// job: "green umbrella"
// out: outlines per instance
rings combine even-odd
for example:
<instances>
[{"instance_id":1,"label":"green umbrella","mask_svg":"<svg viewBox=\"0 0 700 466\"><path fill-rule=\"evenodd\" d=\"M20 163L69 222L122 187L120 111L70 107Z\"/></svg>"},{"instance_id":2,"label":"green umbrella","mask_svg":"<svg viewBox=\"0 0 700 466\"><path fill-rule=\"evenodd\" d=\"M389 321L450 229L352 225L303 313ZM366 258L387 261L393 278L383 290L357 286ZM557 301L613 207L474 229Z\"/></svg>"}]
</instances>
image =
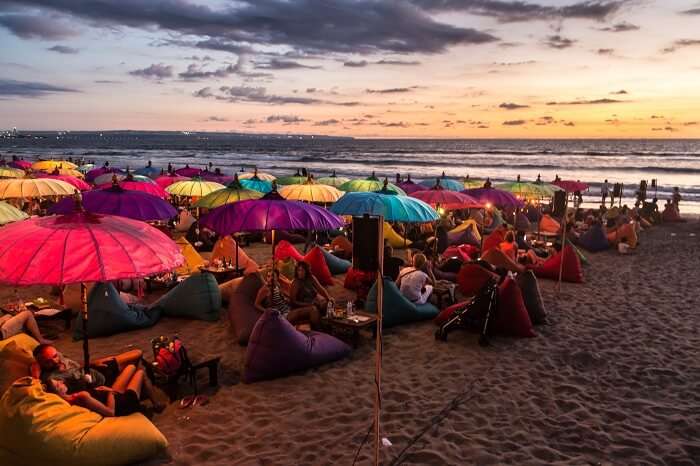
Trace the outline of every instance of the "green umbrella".
<instances>
[{"instance_id":1,"label":"green umbrella","mask_svg":"<svg viewBox=\"0 0 700 466\"><path fill-rule=\"evenodd\" d=\"M350 178L344 177L338 177L336 174L335 169L330 176L320 178L316 181L320 184L323 184L335 187L337 188L346 182L350 181Z\"/></svg>"},{"instance_id":2,"label":"green umbrella","mask_svg":"<svg viewBox=\"0 0 700 466\"><path fill-rule=\"evenodd\" d=\"M258 199L262 197L263 193L251 189L247 189L242 186L236 173L233 181L224 188L213 192L201 198L195 203L195 207L198 207L212 209L225 204L251 199Z\"/></svg>"},{"instance_id":3,"label":"green umbrella","mask_svg":"<svg viewBox=\"0 0 700 466\"><path fill-rule=\"evenodd\" d=\"M465 189L469 189L482 188L484 184L484 180L473 179L468 176L470 175L468 175L461 181L463 181L464 187Z\"/></svg>"},{"instance_id":4,"label":"green umbrella","mask_svg":"<svg viewBox=\"0 0 700 466\"><path fill-rule=\"evenodd\" d=\"M338 187L341 191L352 192L377 192L385 189L396 194L405 196L407 194L403 190L394 184L388 182L388 180L381 181L373 175L365 179L352 180L342 184Z\"/></svg>"},{"instance_id":5,"label":"green umbrella","mask_svg":"<svg viewBox=\"0 0 700 466\"><path fill-rule=\"evenodd\" d=\"M278 185L285 185L302 184L307 181L307 176L302 176L298 169L295 174L295 175L291 176L281 177L276 180Z\"/></svg>"},{"instance_id":6,"label":"green umbrella","mask_svg":"<svg viewBox=\"0 0 700 466\"><path fill-rule=\"evenodd\" d=\"M514 182L503 183L496 186L499 189L510 192L521 198L526 199L547 197L551 197L554 195L554 191L542 183L536 183L522 182L519 175L518 179Z\"/></svg>"}]
</instances>

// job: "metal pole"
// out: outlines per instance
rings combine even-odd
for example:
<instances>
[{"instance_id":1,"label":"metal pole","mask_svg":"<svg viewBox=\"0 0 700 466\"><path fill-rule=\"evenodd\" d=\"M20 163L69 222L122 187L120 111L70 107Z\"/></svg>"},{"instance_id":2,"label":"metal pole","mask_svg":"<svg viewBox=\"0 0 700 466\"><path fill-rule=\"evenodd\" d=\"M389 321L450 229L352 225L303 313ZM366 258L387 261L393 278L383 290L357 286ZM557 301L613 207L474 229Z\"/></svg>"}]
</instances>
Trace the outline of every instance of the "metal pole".
<instances>
[{"instance_id":1,"label":"metal pole","mask_svg":"<svg viewBox=\"0 0 700 466\"><path fill-rule=\"evenodd\" d=\"M378 229L378 252L377 289L377 311L375 361L375 406L374 419L375 441L375 449L374 462L375 466L379 466L380 462L381 430L380 429L381 404L381 375L382 353L382 335L383 305L383 264L384 252L383 227L384 221L383 216L379 216Z\"/></svg>"},{"instance_id":2,"label":"metal pole","mask_svg":"<svg viewBox=\"0 0 700 466\"><path fill-rule=\"evenodd\" d=\"M84 370L86 373L89 369L89 364L90 358L89 354L88 331L88 317L87 294L87 289L86 284L82 283L80 284L81 296L83 328L83 340Z\"/></svg>"},{"instance_id":3,"label":"metal pole","mask_svg":"<svg viewBox=\"0 0 700 466\"><path fill-rule=\"evenodd\" d=\"M561 257L559 275L556 291L559 292L561 287L561 283L563 274L563 267L565 255L566 245L566 220L568 204L568 192L565 201L565 206L564 213L562 217L562 236Z\"/></svg>"}]
</instances>

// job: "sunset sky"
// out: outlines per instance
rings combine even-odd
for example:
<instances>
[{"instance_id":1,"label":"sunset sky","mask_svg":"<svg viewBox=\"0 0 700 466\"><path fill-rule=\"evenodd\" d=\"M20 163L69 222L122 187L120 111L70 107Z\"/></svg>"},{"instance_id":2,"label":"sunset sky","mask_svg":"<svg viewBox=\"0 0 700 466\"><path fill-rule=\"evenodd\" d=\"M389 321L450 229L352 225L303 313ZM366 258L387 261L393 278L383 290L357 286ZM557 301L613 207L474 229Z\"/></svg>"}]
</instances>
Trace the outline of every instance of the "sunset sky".
<instances>
[{"instance_id":1,"label":"sunset sky","mask_svg":"<svg viewBox=\"0 0 700 466\"><path fill-rule=\"evenodd\" d=\"M0 0L0 128L79 130L109 129L190 130L347 135L362 137L700 137L700 2L676 0L567 1L435 0L376 1L366 0L211 0Z\"/></svg>"}]
</instances>

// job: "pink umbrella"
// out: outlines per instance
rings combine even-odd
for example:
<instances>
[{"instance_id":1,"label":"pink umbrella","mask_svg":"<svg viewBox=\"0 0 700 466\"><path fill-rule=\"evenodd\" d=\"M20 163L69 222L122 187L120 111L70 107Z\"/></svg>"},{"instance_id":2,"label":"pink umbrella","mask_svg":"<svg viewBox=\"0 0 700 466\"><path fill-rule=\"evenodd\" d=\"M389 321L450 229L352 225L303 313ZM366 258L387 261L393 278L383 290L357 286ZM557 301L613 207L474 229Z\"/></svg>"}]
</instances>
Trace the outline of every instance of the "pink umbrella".
<instances>
[{"instance_id":1,"label":"pink umbrella","mask_svg":"<svg viewBox=\"0 0 700 466\"><path fill-rule=\"evenodd\" d=\"M421 200L434 207L440 207L451 210L456 209L483 208L485 204L466 194L442 189L431 189L427 190L417 191L410 194L410 196Z\"/></svg>"},{"instance_id":2,"label":"pink umbrella","mask_svg":"<svg viewBox=\"0 0 700 466\"><path fill-rule=\"evenodd\" d=\"M48 178L53 179L60 180L72 185L79 190L82 191L90 190L91 186L84 181L78 178L72 176L66 175L56 175L46 174L38 171L35 175L36 178Z\"/></svg>"},{"instance_id":3,"label":"pink umbrella","mask_svg":"<svg viewBox=\"0 0 700 466\"><path fill-rule=\"evenodd\" d=\"M155 182L163 189L176 182L189 180L190 178L182 176L171 174L163 175L156 177Z\"/></svg>"},{"instance_id":4,"label":"pink umbrella","mask_svg":"<svg viewBox=\"0 0 700 466\"><path fill-rule=\"evenodd\" d=\"M32 163L28 161L21 159L17 159L19 160L14 160L8 163L9 167L18 168L24 170L26 170L31 169Z\"/></svg>"},{"instance_id":5,"label":"pink umbrella","mask_svg":"<svg viewBox=\"0 0 700 466\"><path fill-rule=\"evenodd\" d=\"M186 166L177 170L175 170L175 174L186 177L191 177L198 176L201 174L202 170L198 168L193 168L186 164Z\"/></svg>"},{"instance_id":6,"label":"pink umbrella","mask_svg":"<svg viewBox=\"0 0 700 466\"><path fill-rule=\"evenodd\" d=\"M563 189L567 192L586 191L589 187L589 185L583 182L571 180L556 180L550 183Z\"/></svg>"},{"instance_id":7,"label":"pink umbrella","mask_svg":"<svg viewBox=\"0 0 700 466\"><path fill-rule=\"evenodd\" d=\"M139 191L147 193L163 199L167 199L171 196L158 184L134 181L125 181L127 180L118 182L118 186L125 190ZM111 188L115 183L106 183L97 187L101 189Z\"/></svg>"},{"instance_id":8,"label":"pink umbrella","mask_svg":"<svg viewBox=\"0 0 700 466\"><path fill-rule=\"evenodd\" d=\"M80 211L72 214L32 218L0 228L0 237L4 238L0 245L0 282L12 286L50 285L58 286L81 283L83 326L85 336L83 346L85 361L85 367L89 367L89 353L87 333L87 294L85 282L106 282L130 278L141 278L173 270L183 263L184 259L178 246L161 231L143 222L122 217L85 213L79 205Z\"/></svg>"}]
</instances>

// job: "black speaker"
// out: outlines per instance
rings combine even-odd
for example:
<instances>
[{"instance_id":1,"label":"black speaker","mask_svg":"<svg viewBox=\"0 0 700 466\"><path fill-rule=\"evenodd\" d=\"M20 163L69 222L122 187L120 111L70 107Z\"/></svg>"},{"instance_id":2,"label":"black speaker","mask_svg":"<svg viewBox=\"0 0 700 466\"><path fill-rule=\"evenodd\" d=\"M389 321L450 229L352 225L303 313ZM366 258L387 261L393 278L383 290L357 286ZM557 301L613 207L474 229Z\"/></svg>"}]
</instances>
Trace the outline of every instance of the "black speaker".
<instances>
[{"instance_id":1,"label":"black speaker","mask_svg":"<svg viewBox=\"0 0 700 466\"><path fill-rule=\"evenodd\" d=\"M560 191L555 191L554 195L553 208L553 216L559 218L564 216L566 212L566 207L567 193L562 190Z\"/></svg>"},{"instance_id":2,"label":"black speaker","mask_svg":"<svg viewBox=\"0 0 700 466\"><path fill-rule=\"evenodd\" d=\"M383 254L383 229L378 217L353 217L353 268L361 271L374 272L378 270L380 265L380 254Z\"/></svg>"}]
</instances>

